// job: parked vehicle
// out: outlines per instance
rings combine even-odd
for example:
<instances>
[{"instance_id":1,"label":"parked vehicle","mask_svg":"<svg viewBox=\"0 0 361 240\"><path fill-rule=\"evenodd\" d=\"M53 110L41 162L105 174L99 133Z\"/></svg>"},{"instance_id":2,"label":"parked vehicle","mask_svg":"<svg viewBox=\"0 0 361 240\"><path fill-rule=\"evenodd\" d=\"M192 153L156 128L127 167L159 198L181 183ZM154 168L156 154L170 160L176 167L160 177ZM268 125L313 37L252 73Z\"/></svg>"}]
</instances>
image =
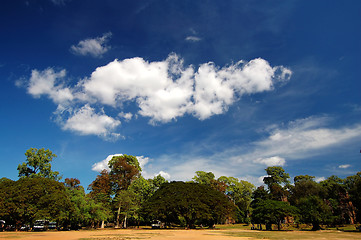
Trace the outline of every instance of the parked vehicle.
<instances>
[{"instance_id":1,"label":"parked vehicle","mask_svg":"<svg viewBox=\"0 0 361 240\"><path fill-rule=\"evenodd\" d=\"M33 230L36 231L46 231L48 228L49 221L45 220L36 220L34 224Z\"/></svg>"},{"instance_id":2,"label":"parked vehicle","mask_svg":"<svg viewBox=\"0 0 361 240\"><path fill-rule=\"evenodd\" d=\"M6 226L6 224L4 220L0 220L0 231L4 231Z\"/></svg>"},{"instance_id":3,"label":"parked vehicle","mask_svg":"<svg viewBox=\"0 0 361 240\"><path fill-rule=\"evenodd\" d=\"M161 222L158 220L154 220L156 221L153 221L151 225L152 229L157 229L161 228Z\"/></svg>"},{"instance_id":4,"label":"parked vehicle","mask_svg":"<svg viewBox=\"0 0 361 240\"><path fill-rule=\"evenodd\" d=\"M49 222L48 227L49 230L57 229L57 222Z\"/></svg>"},{"instance_id":5,"label":"parked vehicle","mask_svg":"<svg viewBox=\"0 0 361 240\"><path fill-rule=\"evenodd\" d=\"M27 224L23 225L20 227L20 231L29 231L30 229L30 225L25 225Z\"/></svg>"}]
</instances>

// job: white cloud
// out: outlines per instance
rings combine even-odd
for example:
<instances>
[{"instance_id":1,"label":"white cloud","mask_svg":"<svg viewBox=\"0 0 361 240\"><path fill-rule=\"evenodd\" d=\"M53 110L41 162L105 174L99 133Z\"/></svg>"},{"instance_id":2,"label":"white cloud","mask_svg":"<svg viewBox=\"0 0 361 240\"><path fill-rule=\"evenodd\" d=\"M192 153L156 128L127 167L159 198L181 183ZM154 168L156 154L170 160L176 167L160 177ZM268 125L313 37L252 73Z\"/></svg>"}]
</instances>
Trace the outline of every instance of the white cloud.
<instances>
[{"instance_id":1,"label":"white cloud","mask_svg":"<svg viewBox=\"0 0 361 240\"><path fill-rule=\"evenodd\" d=\"M109 32L102 35L104 36L101 37L85 39L86 40L82 40L76 45L72 45L71 47L71 51L75 54L86 56L86 55L90 55L94 57L100 57L110 49L110 46L105 45L109 40L112 34Z\"/></svg>"},{"instance_id":2,"label":"white cloud","mask_svg":"<svg viewBox=\"0 0 361 240\"><path fill-rule=\"evenodd\" d=\"M340 145L360 136L361 134L361 125L357 125L338 128L327 128L326 126L331 119L326 117L311 117L309 118L296 120L283 127L273 127L269 133L269 137L253 143L253 151L243 154L238 157L241 159L258 159L269 158L273 156L278 156L285 159L289 158L292 159L298 159L318 155L321 150L326 150L330 147L336 145Z\"/></svg>"},{"instance_id":3,"label":"white cloud","mask_svg":"<svg viewBox=\"0 0 361 240\"><path fill-rule=\"evenodd\" d=\"M339 165L338 168L345 169L351 167L351 165L349 164L342 164L344 165Z\"/></svg>"},{"instance_id":4,"label":"white cloud","mask_svg":"<svg viewBox=\"0 0 361 240\"><path fill-rule=\"evenodd\" d=\"M271 67L268 62L261 58L257 58L248 62L240 61L235 64L220 69L212 63L202 64L195 75L195 91L194 96L195 102L193 107L194 113L197 116L201 119L205 119L215 114L219 114L224 113L235 100L235 96L242 96L245 94L252 94L272 90L276 80L280 80L285 81L289 79L291 75L291 71L289 69L282 67ZM280 69L282 71L277 75L274 73ZM289 73L284 72L289 71Z\"/></svg>"},{"instance_id":5,"label":"white cloud","mask_svg":"<svg viewBox=\"0 0 361 240\"><path fill-rule=\"evenodd\" d=\"M133 118L133 114L129 112L127 113L121 112L117 115L120 117L125 119L125 121L129 121Z\"/></svg>"},{"instance_id":6,"label":"white cloud","mask_svg":"<svg viewBox=\"0 0 361 240\"><path fill-rule=\"evenodd\" d=\"M73 100L73 96L71 88L64 87L62 80L66 75L66 71L62 70L56 73L51 67L43 71L33 70L32 71L27 88L28 93L37 98L43 95L46 95L56 103L58 104L67 102Z\"/></svg>"},{"instance_id":7,"label":"white cloud","mask_svg":"<svg viewBox=\"0 0 361 240\"><path fill-rule=\"evenodd\" d=\"M150 123L163 122L168 122L187 113L195 115L200 119L205 119L215 114L224 113L235 100L235 95L249 94L272 90L276 80L275 71L281 67L272 68L264 59L255 59L247 63L242 61L221 69L212 63L201 64L195 73L193 66L183 67L183 60L173 53L166 60L158 62L147 62L141 58L133 58L120 61L116 60L102 67L97 68L92 74L90 78L85 80L83 86L85 92L104 104L116 107L127 101L136 101L140 109L138 114L150 118ZM289 78L291 74L285 74L289 69L283 68L276 78Z\"/></svg>"},{"instance_id":8,"label":"white cloud","mask_svg":"<svg viewBox=\"0 0 361 240\"><path fill-rule=\"evenodd\" d=\"M188 41L192 42L196 42L201 41L201 38L200 38L196 36L187 36L185 40Z\"/></svg>"},{"instance_id":9,"label":"white cloud","mask_svg":"<svg viewBox=\"0 0 361 240\"><path fill-rule=\"evenodd\" d=\"M315 182L320 182L325 180L325 177L316 177L315 180Z\"/></svg>"},{"instance_id":10,"label":"white cloud","mask_svg":"<svg viewBox=\"0 0 361 240\"><path fill-rule=\"evenodd\" d=\"M156 173L156 177L158 175L160 175L166 179L166 180L170 180L171 177L169 173L162 171L160 171L157 175Z\"/></svg>"},{"instance_id":11,"label":"white cloud","mask_svg":"<svg viewBox=\"0 0 361 240\"><path fill-rule=\"evenodd\" d=\"M110 171L108 164L109 161L115 156L123 156L123 154L111 154L113 155L108 155L105 159L99 162L93 164L92 166L92 170L95 171L100 172L104 169L106 169L108 171ZM136 156L137 159L141 168L142 168L143 172L145 171L144 169L145 167L148 163L150 159L148 157L140 156Z\"/></svg>"},{"instance_id":12,"label":"white cloud","mask_svg":"<svg viewBox=\"0 0 361 240\"><path fill-rule=\"evenodd\" d=\"M92 170L95 171L100 172L105 169L105 170L110 171L108 164L109 161L115 156L121 156L124 154L114 154L112 155L108 155L107 158L99 162L93 164L92 166Z\"/></svg>"},{"instance_id":13,"label":"white cloud","mask_svg":"<svg viewBox=\"0 0 361 240\"><path fill-rule=\"evenodd\" d=\"M265 164L267 166L284 166L285 164L285 159L278 156L273 156L275 157L263 158L259 158L253 161L256 163L258 163Z\"/></svg>"},{"instance_id":14,"label":"white cloud","mask_svg":"<svg viewBox=\"0 0 361 240\"><path fill-rule=\"evenodd\" d=\"M95 113L95 109L94 109L87 104L79 109L75 111L71 117L67 119L63 127L63 129L77 132L83 135L96 135L108 139L112 139L120 137L120 135L116 133L111 132L122 123L120 121L108 116L103 113Z\"/></svg>"},{"instance_id":15,"label":"white cloud","mask_svg":"<svg viewBox=\"0 0 361 240\"><path fill-rule=\"evenodd\" d=\"M51 67L43 71L33 70L27 89L29 94L35 97L46 96L53 100L58 106L57 114L68 112L69 116L56 117L65 130L71 130L84 135L92 134L103 137L106 139L120 137L114 131L120 124L119 117L129 121L134 117L141 116L149 118L149 122L153 124L169 122L187 114L193 115L201 120L206 119L216 114L221 114L227 111L228 107L245 94L252 94L272 90L278 81L287 81L293 72L282 66L271 67L268 62L260 58L255 59L248 62L240 61L234 64L221 68L210 62L202 64L196 69L191 65L185 67L182 59L175 54L171 54L164 61L150 62L138 57L121 60L115 60L104 66L96 68L90 77L82 79L73 87L65 87L64 80L66 73L65 69L56 73ZM137 112L124 113L121 108L128 103L137 104L138 108ZM102 105L110 106L118 112L116 117L107 116L102 109ZM97 54L102 54L103 44L109 36L106 34L102 37L94 40L100 46ZM92 41L84 41L78 51L85 53L90 53L87 43Z\"/></svg>"}]
</instances>

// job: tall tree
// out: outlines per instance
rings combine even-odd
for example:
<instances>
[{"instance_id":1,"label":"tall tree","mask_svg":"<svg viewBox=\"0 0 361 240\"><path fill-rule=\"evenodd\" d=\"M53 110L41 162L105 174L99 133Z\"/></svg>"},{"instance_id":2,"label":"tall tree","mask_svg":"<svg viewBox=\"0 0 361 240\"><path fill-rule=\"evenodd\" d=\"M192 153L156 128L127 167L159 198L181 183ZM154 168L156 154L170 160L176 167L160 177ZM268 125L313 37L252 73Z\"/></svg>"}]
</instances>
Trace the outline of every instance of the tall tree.
<instances>
[{"instance_id":1,"label":"tall tree","mask_svg":"<svg viewBox=\"0 0 361 240\"><path fill-rule=\"evenodd\" d=\"M332 222L330 222L334 225L341 224L354 224L356 221L356 216L355 209L352 203L348 192L344 180L334 175L319 183L323 187L325 191L325 195L323 197L327 200L328 204L332 209L333 216L332 218Z\"/></svg>"},{"instance_id":2,"label":"tall tree","mask_svg":"<svg viewBox=\"0 0 361 240\"><path fill-rule=\"evenodd\" d=\"M109 178L110 176L110 181L112 188L112 192L115 196L115 199L119 199L117 196L123 191L127 190L131 184L133 180L140 176L141 168L136 156L124 155L119 156L115 156L110 160L108 164L110 169ZM119 227L119 223L121 212L121 205L117 204L120 201L114 201L117 208L116 221L116 227Z\"/></svg>"},{"instance_id":3,"label":"tall tree","mask_svg":"<svg viewBox=\"0 0 361 240\"><path fill-rule=\"evenodd\" d=\"M291 193L290 201L292 205L296 206L299 210L300 221L304 223L308 223L313 225L312 230L320 230L320 223L325 223L329 221L331 217L331 209L324 200L323 196L325 196L325 190L320 184L313 181L313 177L305 175L307 176L295 176L295 186L292 188Z\"/></svg>"},{"instance_id":4,"label":"tall tree","mask_svg":"<svg viewBox=\"0 0 361 240\"><path fill-rule=\"evenodd\" d=\"M249 222L249 216L251 199L252 193L255 188L256 187L252 184L248 182L243 180L239 180L238 178L232 177L221 176L217 181L223 184L224 184L225 188L225 192L224 192L234 203L238 208L238 215L239 219L237 220L244 222Z\"/></svg>"},{"instance_id":5,"label":"tall tree","mask_svg":"<svg viewBox=\"0 0 361 240\"><path fill-rule=\"evenodd\" d=\"M120 190L126 190L134 179L139 176L140 172L141 172L141 168L137 159L135 156L125 155L126 154L119 156L115 156L110 160L108 164L110 169L110 182L111 180L113 194L117 194Z\"/></svg>"},{"instance_id":6,"label":"tall tree","mask_svg":"<svg viewBox=\"0 0 361 240\"><path fill-rule=\"evenodd\" d=\"M356 214L357 222L361 222L361 172L358 172L357 174L350 176L345 179L345 185L346 189L350 195L350 199L352 204L355 206L356 210Z\"/></svg>"},{"instance_id":7,"label":"tall tree","mask_svg":"<svg viewBox=\"0 0 361 240\"><path fill-rule=\"evenodd\" d=\"M43 177L52 179L56 180L60 180L59 172L55 171L52 171L51 166L52 159L56 157L49 149L45 150L44 148L39 149L33 148L29 148L25 154L27 158L24 163L18 165L19 177Z\"/></svg>"},{"instance_id":8,"label":"tall tree","mask_svg":"<svg viewBox=\"0 0 361 240\"><path fill-rule=\"evenodd\" d=\"M107 209L110 213L111 211L111 206L112 196L111 198L112 193L112 189L109 172L105 169L100 172L100 173L92 183L88 186L88 190L90 190L89 194L88 195L94 202L95 203L91 206L95 205L94 210L95 208L97 210L102 209L105 213ZM102 223L101 224L101 228L104 228L104 221L109 218L104 215L106 214L95 214L98 216L103 216L103 219L101 219ZM95 206L96 205L98 205L97 204L101 206Z\"/></svg>"},{"instance_id":9,"label":"tall tree","mask_svg":"<svg viewBox=\"0 0 361 240\"><path fill-rule=\"evenodd\" d=\"M288 173L286 173L284 169L282 167L278 166L272 166L274 167L269 167L265 169L267 173L268 176L264 177L263 181L268 187L273 199L276 200L287 201L288 189L289 182L290 183L288 179L290 178Z\"/></svg>"}]
</instances>

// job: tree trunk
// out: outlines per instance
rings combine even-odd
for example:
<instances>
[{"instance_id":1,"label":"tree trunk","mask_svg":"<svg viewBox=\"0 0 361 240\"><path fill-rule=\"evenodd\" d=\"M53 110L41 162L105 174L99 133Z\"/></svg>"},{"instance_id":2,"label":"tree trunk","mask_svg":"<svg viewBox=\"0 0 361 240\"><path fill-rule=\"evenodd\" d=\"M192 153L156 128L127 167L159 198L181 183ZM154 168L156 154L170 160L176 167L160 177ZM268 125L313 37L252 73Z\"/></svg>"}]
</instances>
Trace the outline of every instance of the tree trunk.
<instances>
[{"instance_id":1,"label":"tree trunk","mask_svg":"<svg viewBox=\"0 0 361 240\"><path fill-rule=\"evenodd\" d=\"M104 220L102 220L101 223L101 228L104 228Z\"/></svg>"},{"instance_id":2,"label":"tree trunk","mask_svg":"<svg viewBox=\"0 0 361 240\"><path fill-rule=\"evenodd\" d=\"M318 222L314 222L313 221L312 226L313 224L312 231L316 231L321 229L321 228Z\"/></svg>"},{"instance_id":3,"label":"tree trunk","mask_svg":"<svg viewBox=\"0 0 361 240\"><path fill-rule=\"evenodd\" d=\"M266 223L266 231L272 231L272 224L268 223Z\"/></svg>"},{"instance_id":4,"label":"tree trunk","mask_svg":"<svg viewBox=\"0 0 361 240\"><path fill-rule=\"evenodd\" d=\"M278 221L278 231L282 230L281 229L281 221Z\"/></svg>"},{"instance_id":5,"label":"tree trunk","mask_svg":"<svg viewBox=\"0 0 361 240\"><path fill-rule=\"evenodd\" d=\"M125 215L123 228L125 228L126 230L127 226L127 216Z\"/></svg>"},{"instance_id":6,"label":"tree trunk","mask_svg":"<svg viewBox=\"0 0 361 240\"><path fill-rule=\"evenodd\" d=\"M120 212L120 205L118 208L117 215L116 219L115 228L119 228L119 224Z\"/></svg>"}]
</instances>

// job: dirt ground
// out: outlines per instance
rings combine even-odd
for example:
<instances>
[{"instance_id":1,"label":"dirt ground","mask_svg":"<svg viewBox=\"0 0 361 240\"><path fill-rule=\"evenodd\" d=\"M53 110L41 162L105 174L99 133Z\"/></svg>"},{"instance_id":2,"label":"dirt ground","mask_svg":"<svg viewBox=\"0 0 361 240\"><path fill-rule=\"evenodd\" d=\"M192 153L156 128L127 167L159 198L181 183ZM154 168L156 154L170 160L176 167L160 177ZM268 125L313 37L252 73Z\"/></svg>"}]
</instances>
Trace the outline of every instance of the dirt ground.
<instances>
[{"instance_id":1,"label":"dirt ground","mask_svg":"<svg viewBox=\"0 0 361 240\"><path fill-rule=\"evenodd\" d=\"M238 237L226 236L222 234L223 230L150 230L152 229L146 230L145 229L139 230L128 230L121 229L117 230L94 230L68 231L28 232L4 232L0 233L0 239L13 239L36 240L101 240L105 239L110 240L129 240L138 239L161 240L222 240L251 239L246 237Z\"/></svg>"},{"instance_id":2,"label":"dirt ground","mask_svg":"<svg viewBox=\"0 0 361 240\"><path fill-rule=\"evenodd\" d=\"M61 231L33 232L0 232L0 239L13 239L36 240L137 240L141 239L158 240L226 240L249 239L255 240L260 239L303 239L317 239L332 240L355 239L361 239L361 232L323 231L312 232L310 231L273 231L269 232L265 231L258 231L235 229L222 229L210 230L206 229L198 230L178 230L162 229L158 230L148 229L103 229L99 230Z\"/></svg>"}]
</instances>

